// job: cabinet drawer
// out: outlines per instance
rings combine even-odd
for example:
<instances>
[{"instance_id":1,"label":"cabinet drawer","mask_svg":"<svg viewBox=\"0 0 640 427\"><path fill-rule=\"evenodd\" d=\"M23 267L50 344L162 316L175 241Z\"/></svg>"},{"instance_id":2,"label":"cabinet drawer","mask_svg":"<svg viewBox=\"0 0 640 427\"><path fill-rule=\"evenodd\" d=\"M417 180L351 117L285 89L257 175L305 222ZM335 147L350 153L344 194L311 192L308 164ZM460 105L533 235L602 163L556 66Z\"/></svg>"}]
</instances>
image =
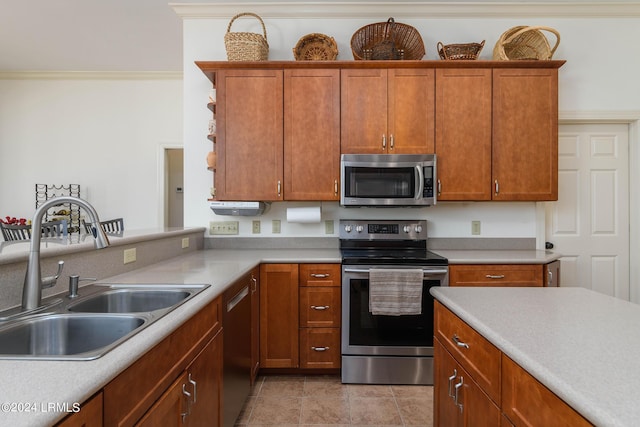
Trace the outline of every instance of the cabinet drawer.
<instances>
[{"instance_id":1,"label":"cabinet drawer","mask_svg":"<svg viewBox=\"0 0 640 427\"><path fill-rule=\"evenodd\" d=\"M301 287L316 286L329 286L340 287L341 283L341 264L300 264L299 269L299 283Z\"/></svg>"},{"instance_id":2,"label":"cabinet drawer","mask_svg":"<svg viewBox=\"0 0 640 427\"><path fill-rule=\"evenodd\" d=\"M544 266L527 264L523 265L516 264L498 265L489 265L450 265L449 278L449 286L511 286L515 287L520 286L543 286L543 274Z\"/></svg>"},{"instance_id":3,"label":"cabinet drawer","mask_svg":"<svg viewBox=\"0 0 640 427\"><path fill-rule=\"evenodd\" d=\"M434 333L436 337L495 403L500 401L500 378L501 352L494 346L440 303L436 301L435 306L435 312Z\"/></svg>"},{"instance_id":4,"label":"cabinet drawer","mask_svg":"<svg viewBox=\"0 0 640 427\"><path fill-rule=\"evenodd\" d=\"M300 368L328 368L332 369L339 368L341 355L340 350L340 328L304 328L300 330Z\"/></svg>"},{"instance_id":5,"label":"cabinet drawer","mask_svg":"<svg viewBox=\"0 0 640 427\"><path fill-rule=\"evenodd\" d=\"M562 400L508 357L502 354L502 410L506 416L515 425L540 426L560 425L578 427L592 425Z\"/></svg>"},{"instance_id":6,"label":"cabinet drawer","mask_svg":"<svg viewBox=\"0 0 640 427\"><path fill-rule=\"evenodd\" d=\"M309 287L307 288L300 288L300 327L340 327L341 311L340 307L341 293L341 289L336 287Z\"/></svg>"}]
</instances>

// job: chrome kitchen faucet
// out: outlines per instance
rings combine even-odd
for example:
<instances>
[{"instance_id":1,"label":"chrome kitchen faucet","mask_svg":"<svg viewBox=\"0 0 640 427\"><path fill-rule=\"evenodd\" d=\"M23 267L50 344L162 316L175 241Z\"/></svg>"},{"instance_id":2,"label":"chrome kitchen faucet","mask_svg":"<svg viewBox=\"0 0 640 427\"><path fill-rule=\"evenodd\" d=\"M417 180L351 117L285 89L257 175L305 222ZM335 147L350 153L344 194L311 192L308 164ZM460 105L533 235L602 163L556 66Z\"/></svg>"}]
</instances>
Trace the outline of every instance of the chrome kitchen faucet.
<instances>
[{"instance_id":1,"label":"chrome kitchen faucet","mask_svg":"<svg viewBox=\"0 0 640 427\"><path fill-rule=\"evenodd\" d=\"M68 196L62 196L47 200L41 206L36 209L32 222L32 232L30 249L23 290L22 305L22 310L33 310L39 308L42 302L42 288L54 285L57 278L61 271L61 265L60 263L57 275L43 279L41 275L40 260L40 248L42 228L42 222L45 212L52 207L64 203L74 203L79 205L86 210L93 224L99 224L100 222L96 211L93 206L84 200L76 197ZM93 227L93 234L95 238L95 245L96 249L106 248L109 244L109 240L101 226Z\"/></svg>"}]
</instances>

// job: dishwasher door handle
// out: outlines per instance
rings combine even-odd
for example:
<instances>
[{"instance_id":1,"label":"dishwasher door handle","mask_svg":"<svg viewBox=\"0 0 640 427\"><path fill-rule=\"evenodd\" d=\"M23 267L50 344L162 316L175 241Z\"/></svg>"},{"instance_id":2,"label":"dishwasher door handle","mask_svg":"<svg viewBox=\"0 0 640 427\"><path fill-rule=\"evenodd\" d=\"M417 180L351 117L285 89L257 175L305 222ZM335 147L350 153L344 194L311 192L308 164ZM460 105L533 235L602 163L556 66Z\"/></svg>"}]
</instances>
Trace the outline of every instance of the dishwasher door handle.
<instances>
[{"instance_id":1,"label":"dishwasher door handle","mask_svg":"<svg viewBox=\"0 0 640 427\"><path fill-rule=\"evenodd\" d=\"M249 286L247 285L227 303L227 312L231 312L237 304L238 305L248 294L249 296Z\"/></svg>"}]
</instances>

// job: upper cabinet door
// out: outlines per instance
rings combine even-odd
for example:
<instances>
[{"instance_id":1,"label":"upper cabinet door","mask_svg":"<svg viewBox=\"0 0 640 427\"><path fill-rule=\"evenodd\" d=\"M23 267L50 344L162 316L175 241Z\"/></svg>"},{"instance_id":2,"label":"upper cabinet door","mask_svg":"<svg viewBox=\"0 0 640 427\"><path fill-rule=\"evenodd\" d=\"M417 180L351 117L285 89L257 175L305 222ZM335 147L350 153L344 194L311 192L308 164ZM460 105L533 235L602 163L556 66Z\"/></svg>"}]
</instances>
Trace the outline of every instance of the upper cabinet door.
<instances>
[{"instance_id":1,"label":"upper cabinet door","mask_svg":"<svg viewBox=\"0 0 640 427\"><path fill-rule=\"evenodd\" d=\"M219 70L216 81L217 97L217 142L218 162L215 177L216 199L221 200L252 200L279 201L283 199L283 70L234 70Z\"/></svg>"},{"instance_id":2,"label":"upper cabinet door","mask_svg":"<svg viewBox=\"0 0 640 427\"><path fill-rule=\"evenodd\" d=\"M386 153L387 115L387 69L346 69L341 71L341 153L359 153L382 154Z\"/></svg>"},{"instance_id":3,"label":"upper cabinet door","mask_svg":"<svg viewBox=\"0 0 640 427\"><path fill-rule=\"evenodd\" d=\"M284 193L285 200L339 200L340 154L340 69L290 69L284 71Z\"/></svg>"},{"instance_id":4,"label":"upper cabinet door","mask_svg":"<svg viewBox=\"0 0 640 427\"><path fill-rule=\"evenodd\" d=\"M491 183L492 101L492 73L490 69L436 69L436 139L435 150L437 157L438 199L442 201L491 200L492 187Z\"/></svg>"},{"instance_id":5,"label":"upper cabinet door","mask_svg":"<svg viewBox=\"0 0 640 427\"><path fill-rule=\"evenodd\" d=\"M558 196L558 71L554 68L543 69L494 69L493 112L493 200L557 200Z\"/></svg>"},{"instance_id":6,"label":"upper cabinet door","mask_svg":"<svg viewBox=\"0 0 640 427\"><path fill-rule=\"evenodd\" d=\"M421 154L434 152L435 90L435 74L433 69L388 69L388 117L387 150L388 154Z\"/></svg>"}]
</instances>

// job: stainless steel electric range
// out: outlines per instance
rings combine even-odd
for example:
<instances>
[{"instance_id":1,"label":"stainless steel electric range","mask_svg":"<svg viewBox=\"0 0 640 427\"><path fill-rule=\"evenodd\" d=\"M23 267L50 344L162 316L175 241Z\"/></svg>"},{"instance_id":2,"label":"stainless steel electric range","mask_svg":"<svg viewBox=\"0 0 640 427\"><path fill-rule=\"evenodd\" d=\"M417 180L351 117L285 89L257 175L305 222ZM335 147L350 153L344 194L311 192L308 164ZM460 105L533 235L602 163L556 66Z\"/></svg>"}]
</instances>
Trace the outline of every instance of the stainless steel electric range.
<instances>
[{"instance_id":1,"label":"stainless steel electric range","mask_svg":"<svg viewBox=\"0 0 640 427\"><path fill-rule=\"evenodd\" d=\"M448 286L448 259L427 250L427 222L423 220L341 220L339 233L342 262L342 333L341 342L343 383L388 384L433 384L433 298L429 291L432 286ZM414 281L420 278L418 270L422 271L421 301L415 314L373 314L370 307L370 275L384 269L389 270L383 273L406 273L405 269L413 270ZM376 279L376 292L385 285ZM396 280L394 291L398 292L398 284ZM414 297L414 308L417 303Z\"/></svg>"}]
</instances>

